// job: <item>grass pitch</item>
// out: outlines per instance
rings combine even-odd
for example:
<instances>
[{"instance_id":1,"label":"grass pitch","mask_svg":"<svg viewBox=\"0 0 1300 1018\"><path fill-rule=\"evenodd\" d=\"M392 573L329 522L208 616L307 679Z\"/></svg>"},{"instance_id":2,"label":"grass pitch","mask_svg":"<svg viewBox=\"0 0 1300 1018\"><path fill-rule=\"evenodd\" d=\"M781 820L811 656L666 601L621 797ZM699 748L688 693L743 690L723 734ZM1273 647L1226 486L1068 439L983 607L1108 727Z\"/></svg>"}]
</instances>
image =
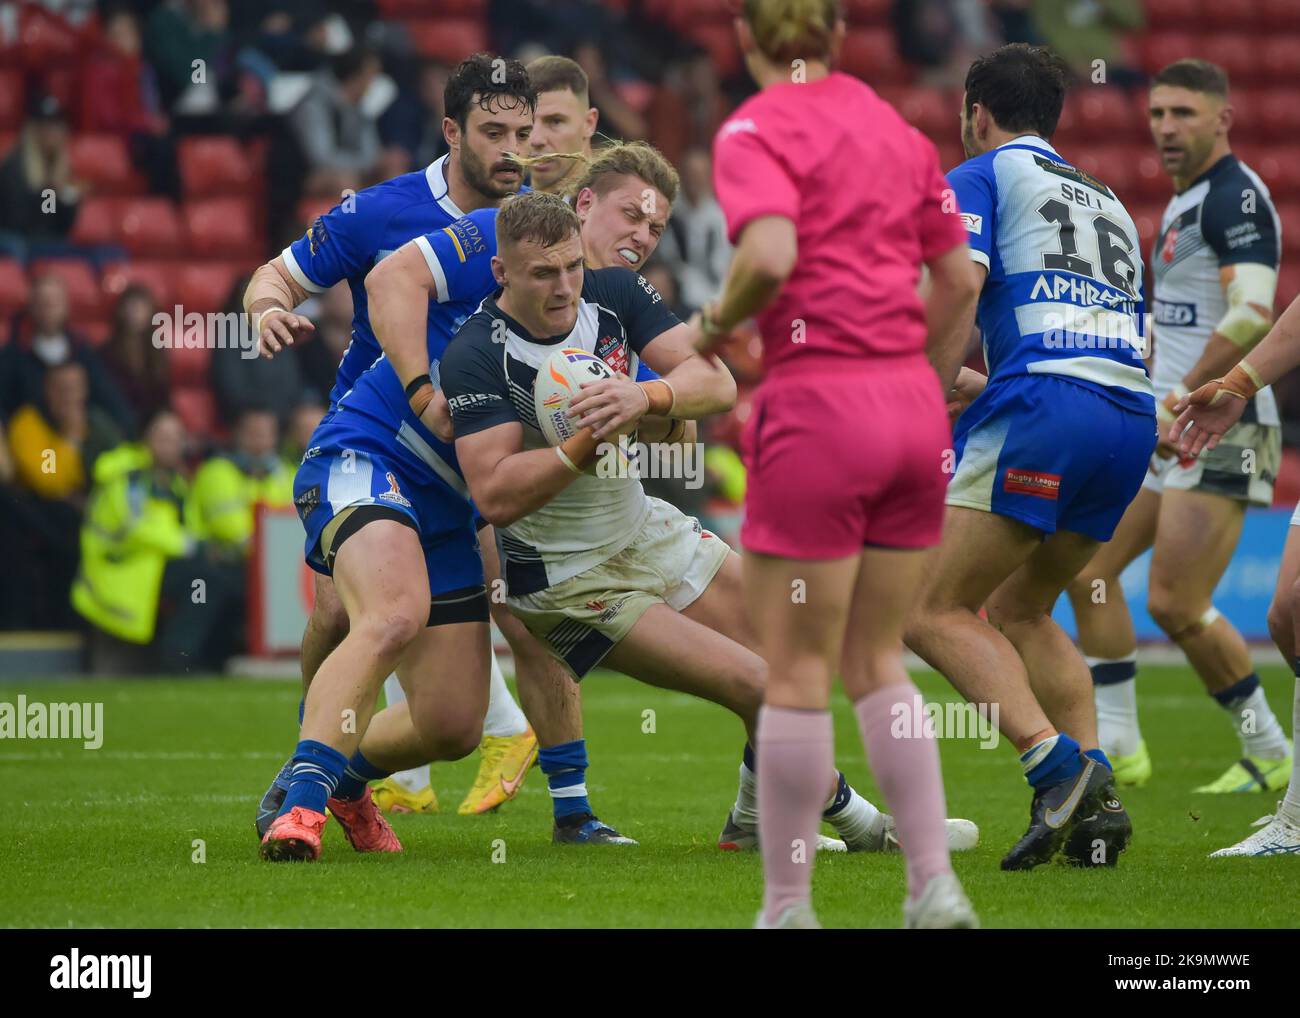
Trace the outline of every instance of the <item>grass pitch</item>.
<instances>
[{"instance_id":1,"label":"grass pitch","mask_svg":"<svg viewBox=\"0 0 1300 1018\"><path fill-rule=\"evenodd\" d=\"M393 818L406 850L401 856L357 856L332 824L318 865L271 865L258 860L252 820L257 800L296 738L297 683L229 679L0 684L0 701L104 702L104 746L92 752L73 742L0 740L0 814L6 819L0 845L0 924L22 927L415 927L742 927L751 924L762 894L760 859L718 852L714 843L732 799L743 736L740 726L719 708L602 672L583 682L592 800L600 815L642 843L637 849L552 847L549 799L540 772L533 770L518 797L494 815L466 818L454 813L477 768L477 757L433 768L442 814ZM999 858L1026 827L1029 795L1008 744L982 750L974 740L941 743L950 815L974 818L983 830L980 847L955 859L956 868L986 927L1243 927L1300 925L1296 858L1207 860L1207 853L1245 837L1253 820L1273 810L1277 795L1197 796L1189 790L1217 776L1239 752L1229 724L1187 668L1144 667L1139 680L1144 732L1156 766L1152 782L1123 796L1135 823L1135 840L1115 871L1074 871L1057 865L1014 875L998 871ZM900 857L845 855L820 857L815 878L815 904L825 926L896 926L900 924L904 869ZM878 804L851 712L841 695L835 702L837 760L853 783ZM1262 671L1271 704L1289 728L1292 677L1280 666ZM927 700L956 699L944 680L926 672L917 677ZM654 710L654 733L642 732L646 709Z\"/></svg>"}]
</instances>

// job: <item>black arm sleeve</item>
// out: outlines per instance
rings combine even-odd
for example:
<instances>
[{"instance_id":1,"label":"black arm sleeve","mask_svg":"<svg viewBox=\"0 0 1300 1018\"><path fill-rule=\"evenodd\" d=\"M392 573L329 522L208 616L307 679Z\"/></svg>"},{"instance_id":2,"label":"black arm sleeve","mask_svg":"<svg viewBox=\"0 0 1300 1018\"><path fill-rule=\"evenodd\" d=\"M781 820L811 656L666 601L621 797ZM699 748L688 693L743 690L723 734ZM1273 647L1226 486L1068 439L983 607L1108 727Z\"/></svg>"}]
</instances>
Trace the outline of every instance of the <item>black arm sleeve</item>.
<instances>
[{"instance_id":1,"label":"black arm sleeve","mask_svg":"<svg viewBox=\"0 0 1300 1018\"><path fill-rule=\"evenodd\" d=\"M584 294L614 312L623 324L630 346L639 354L650 341L681 322L654 287L640 275L627 268L613 267L588 272Z\"/></svg>"},{"instance_id":2,"label":"black arm sleeve","mask_svg":"<svg viewBox=\"0 0 1300 1018\"><path fill-rule=\"evenodd\" d=\"M1202 207L1201 228L1205 240L1218 256L1220 266L1248 263L1255 263L1277 268L1280 260L1279 238L1275 223L1273 207L1268 197L1245 173L1238 172L1231 175L1207 194Z\"/></svg>"}]
</instances>

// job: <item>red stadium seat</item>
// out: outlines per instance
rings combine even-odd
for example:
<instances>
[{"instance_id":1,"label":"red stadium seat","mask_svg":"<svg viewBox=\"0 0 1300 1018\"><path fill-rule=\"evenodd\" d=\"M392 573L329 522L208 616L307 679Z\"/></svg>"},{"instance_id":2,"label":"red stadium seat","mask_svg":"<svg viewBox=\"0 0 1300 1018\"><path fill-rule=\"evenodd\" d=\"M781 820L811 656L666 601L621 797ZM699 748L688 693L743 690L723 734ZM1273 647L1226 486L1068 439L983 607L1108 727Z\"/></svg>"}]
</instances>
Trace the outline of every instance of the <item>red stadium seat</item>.
<instances>
[{"instance_id":1,"label":"red stadium seat","mask_svg":"<svg viewBox=\"0 0 1300 1018\"><path fill-rule=\"evenodd\" d=\"M242 143L227 135L185 138L178 145L178 163L185 198L198 198L225 194L242 195L248 193L255 176L254 166Z\"/></svg>"},{"instance_id":2,"label":"red stadium seat","mask_svg":"<svg viewBox=\"0 0 1300 1018\"><path fill-rule=\"evenodd\" d=\"M67 289L71 310L74 317L99 318L103 302L99 281L90 263L79 258L50 258L34 261L29 267L29 275L32 280L46 274L54 274L62 279Z\"/></svg>"},{"instance_id":3,"label":"red stadium seat","mask_svg":"<svg viewBox=\"0 0 1300 1018\"><path fill-rule=\"evenodd\" d=\"M737 74L741 68L741 55L733 27L730 23L708 22L692 23L681 29L690 40L708 51L712 64L718 75L725 79Z\"/></svg>"},{"instance_id":4,"label":"red stadium seat","mask_svg":"<svg viewBox=\"0 0 1300 1018\"><path fill-rule=\"evenodd\" d=\"M1201 0L1145 0L1147 25L1152 29L1162 29L1185 30L1199 21L1201 12Z\"/></svg>"},{"instance_id":5,"label":"red stadium seat","mask_svg":"<svg viewBox=\"0 0 1300 1018\"><path fill-rule=\"evenodd\" d=\"M1261 26L1270 30L1291 30L1300 31L1300 5L1293 0L1258 0L1258 19Z\"/></svg>"},{"instance_id":6,"label":"red stadium seat","mask_svg":"<svg viewBox=\"0 0 1300 1018\"><path fill-rule=\"evenodd\" d=\"M484 21L477 19L437 19L408 20L407 27L415 51L422 57L439 59L452 64L457 63L469 54L487 50L489 43L488 33Z\"/></svg>"},{"instance_id":7,"label":"red stadium seat","mask_svg":"<svg viewBox=\"0 0 1300 1018\"><path fill-rule=\"evenodd\" d=\"M242 273L242 266L234 263L192 263L182 265L175 271L175 299L188 311L212 312L224 310L236 281Z\"/></svg>"},{"instance_id":8,"label":"red stadium seat","mask_svg":"<svg viewBox=\"0 0 1300 1018\"><path fill-rule=\"evenodd\" d=\"M1126 145L1103 145L1080 150L1074 161L1076 165L1095 176L1109 187L1124 205L1128 205L1135 196L1137 171L1131 148Z\"/></svg>"},{"instance_id":9,"label":"red stadium seat","mask_svg":"<svg viewBox=\"0 0 1300 1018\"><path fill-rule=\"evenodd\" d=\"M1133 185L1135 198L1144 201L1166 200L1172 195L1172 182L1165 172L1158 154L1148 146L1144 147L1131 149L1129 158L1133 161L1135 171Z\"/></svg>"},{"instance_id":10,"label":"red stadium seat","mask_svg":"<svg viewBox=\"0 0 1300 1018\"><path fill-rule=\"evenodd\" d=\"M1300 294L1300 264L1283 262L1279 274L1279 278L1274 305L1275 312L1279 314L1289 306Z\"/></svg>"},{"instance_id":11,"label":"red stadium seat","mask_svg":"<svg viewBox=\"0 0 1300 1018\"><path fill-rule=\"evenodd\" d=\"M1211 0L1203 5L1199 20L1204 27L1216 30L1254 31L1259 12L1259 0Z\"/></svg>"},{"instance_id":12,"label":"red stadium seat","mask_svg":"<svg viewBox=\"0 0 1300 1018\"><path fill-rule=\"evenodd\" d=\"M175 288L173 278L173 268L170 263L160 262L133 261L111 264L105 268L103 276L103 291L111 305L130 284L144 285L152 294L159 308L170 313L173 309Z\"/></svg>"},{"instance_id":13,"label":"red stadium seat","mask_svg":"<svg viewBox=\"0 0 1300 1018\"><path fill-rule=\"evenodd\" d=\"M164 351L168 359L168 376L172 386L183 388L191 387L201 388L206 385L212 357L212 351L206 342L202 345L191 347L184 345L183 332L180 337L172 336L172 345Z\"/></svg>"},{"instance_id":14,"label":"red stadium seat","mask_svg":"<svg viewBox=\"0 0 1300 1018\"><path fill-rule=\"evenodd\" d=\"M83 200L78 209L75 225L69 239L74 243L85 245L110 245L118 243L121 235L122 199L110 197L92 197Z\"/></svg>"},{"instance_id":15,"label":"red stadium seat","mask_svg":"<svg viewBox=\"0 0 1300 1018\"><path fill-rule=\"evenodd\" d=\"M841 54L841 64L846 72L859 76L874 87L909 83L913 71L898 54L893 31L886 28L855 28L848 29Z\"/></svg>"},{"instance_id":16,"label":"red stadium seat","mask_svg":"<svg viewBox=\"0 0 1300 1018\"><path fill-rule=\"evenodd\" d=\"M1267 127L1265 109L1265 101L1270 94L1267 90L1252 88L1232 88L1231 93L1231 104L1233 111L1232 138L1234 143L1248 142L1264 137Z\"/></svg>"},{"instance_id":17,"label":"red stadium seat","mask_svg":"<svg viewBox=\"0 0 1300 1018\"><path fill-rule=\"evenodd\" d=\"M1275 201L1285 200L1293 198L1300 199L1300 144L1253 149L1241 153L1247 162L1263 179Z\"/></svg>"},{"instance_id":18,"label":"red stadium seat","mask_svg":"<svg viewBox=\"0 0 1300 1018\"><path fill-rule=\"evenodd\" d=\"M169 199L155 197L127 199L122 206L121 242L132 255L177 255L183 251L183 236L174 205Z\"/></svg>"},{"instance_id":19,"label":"red stadium seat","mask_svg":"<svg viewBox=\"0 0 1300 1018\"><path fill-rule=\"evenodd\" d=\"M260 252L261 243L256 231L251 201L241 198L223 197L186 202L183 208L190 253L203 257L220 257L233 258L256 257Z\"/></svg>"},{"instance_id":20,"label":"red stadium seat","mask_svg":"<svg viewBox=\"0 0 1300 1018\"><path fill-rule=\"evenodd\" d=\"M105 320L96 320L92 321L81 321L77 322L77 328L93 347L102 346L110 337L112 330L112 322Z\"/></svg>"},{"instance_id":21,"label":"red stadium seat","mask_svg":"<svg viewBox=\"0 0 1300 1018\"><path fill-rule=\"evenodd\" d=\"M1258 47L1257 61L1260 65L1262 74L1270 81L1279 86L1285 86L1294 90L1297 72L1300 68L1300 35L1282 35L1263 40Z\"/></svg>"},{"instance_id":22,"label":"red stadium seat","mask_svg":"<svg viewBox=\"0 0 1300 1018\"><path fill-rule=\"evenodd\" d=\"M26 306L29 294L29 283L25 272L21 263L13 258L0 258L0 321L5 327L0 333L0 345L7 340L7 320L17 311Z\"/></svg>"},{"instance_id":23,"label":"red stadium seat","mask_svg":"<svg viewBox=\"0 0 1300 1018\"><path fill-rule=\"evenodd\" d=\"M880 89L880 94L897 109L904 119L930 138L942 138L946 134L957 133L961 98L959 94L950 93L941 89L928 87L893 87Z\"/></svg>"},{"instance_id":24,"label":"red stadium seat","mask_svg":"<svg viewBox=\"0 0 1300 1018\"><path fill-rule=\"evenodd\" d=\"M703 23L724 24L734 33L733 23L736 11L729 0L672 0L668 13L669 23L688 36L692 36L692 29Z\"/></svg>"},{"instance_id":25,"label":"red stadium seat","mask_svg":"<svg viewBox=\"0 0 1300 1018\"><path fill-rule=\"evenodd\" d=\"M878 25L884 27L889 25L894 0L844 0L843 6L847 23L852 26Z\"/></svg>"},{"instance_id":26,"label":"red stadium seat","mask_svg":"<svg viewBox=\"0 0 1300 1018\"><path fill-rule=\"evenodd\" d=\"M1202 38L1186 30L1154 33L1147 36L1139 43L1143 69L1153 74L1169 64L1192 55L1203 56L1202 47Z\"/></svg>"},{"instance_id":27,"label":"red stadium seat","mask_svg":"<svg viewBox=\"0 0 1300 1018\"><path fill-rule=\"evenodd\" d=\"M1091 85L1079 89L1077 102L1078 118L1078 129L1080 136L1092 140L1119 141L1135 136L1140 137L1145 125L1135 121L1131 102L1124 92L1115 87Z\"/></svg>"},{"instance_id":28,"label":"red stadium seat","mask_svg":"<svg viewBox=\"0 0 1300 1018\"><path fill-rule=\"evenodd\" d=\"M1140 204L1135 206L1126 206L1138 229L1144 260L1149 258L1151 250L1159 231L1161 221L1166 204Z\"/></svg>"},{"instance_id":29,"label":"red stadium seat","mask_svg":"<svg viewBox=\"0 0 1300 1018\"><path fill-rule=\"evenodd\" d=\"M1200 50L1195 55L1215 63L1226 71L1231 82L1238 84L1258 80L1265 75L1261 65L1258 41L1248 34L1217 32L1203 36Z\"/></svg>"},{"instance_id":30,"label":"red stadium seat","mask_svg":"<svg viewBox=\"0 0 1300 1018\"><path fill-rule=\"evenodd\" d=\"M1260 129L1250 137L1259 137L1272 142L1286 143L1300 137L1300 104L1294 91L1290 89L1274 89L1259 93L1253 100L1259 116ZM1232 105L1238 114L1245 103L1234 98ZM1234 140L1238 134L1234 126Z\"/></svg>"},{"instance_id":31,"label":"red stadium seat","mask_svg":"<svg viewBox=\"0 0 1300 1018\"><path fill-rule=\"evenodd\" d=\"M217 422L218 418L215 396L205 384L204 386L174 387L171 391L171 406L191 434L203 438L209 438L218 434Z\"/></svg>"},{"instance_id":32,"label":"red stadium seat","mask_svg":"<svg viewBox=\"0 0 1300 1018\"><path fill-rule=\"evenodd\" d=\"M81 134L71 140L71 160L74 177L88 182L97 194L140 194L144 189L144 182L134 170L127 146L120 136L112 134Z\"/></svg>"},{"instance_id":33,"label":"red stadium seat","mask_svg":"<svg viewBox=\"0 0 1300 1018\"><path fill-rule=\"evenodd\" d=\"M1300 203L1291 200L1284 202L1277 202L1275 207L1281 224L1284 259L1292 259L1300 254Z\"/></svg>"},{"instance_id":34,"label":"red stadium seat","mask_svg":"<svg viewBox=\"0 0 1300 1018\"><path fill-rule=\"evenodd\" d=\"M36 4L24 4L19 7L18 44L14 51L28 68L38 72L46 70L50 65L75 61L78 55L80 44L80 34L63 19Z\"/></svg>"},{"instance_id":35,"label":"red stadium seat","mask_svg":"<svg viewBox=\"0 0 1300 1018\"><path fill-rule=\"evenodd\" d=\"M24 85L22 73L18 68L6 68L0 71L0 131L18 130L24 118Z\"/></svg>"}]
</instances>

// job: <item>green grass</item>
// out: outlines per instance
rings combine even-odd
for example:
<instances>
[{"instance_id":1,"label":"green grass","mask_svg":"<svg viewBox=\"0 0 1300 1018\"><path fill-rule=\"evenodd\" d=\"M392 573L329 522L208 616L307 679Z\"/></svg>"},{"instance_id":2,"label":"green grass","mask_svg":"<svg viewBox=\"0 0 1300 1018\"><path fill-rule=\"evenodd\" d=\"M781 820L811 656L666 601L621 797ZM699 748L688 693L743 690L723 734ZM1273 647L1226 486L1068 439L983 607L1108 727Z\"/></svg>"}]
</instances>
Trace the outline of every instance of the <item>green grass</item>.
<instances>
[{"instance_id":1,"label":"green grass","mask_svg":"<svg viewBox=\"0 0 1300 1018\"><path fill-rule=\"evenodd\" d=\"M69 742L0 741L0 874L0 924L43 927L450 926L486 927L645 926L737 927L751 923L762 893L759 858L720 853L713 844L733 797L742 730L721 709L600 673L584 682L591 793L599 813L642 844L625 850L552 847L549 800L539 772L533 771L518 798L495 815L465 819L454 812L477 767L477 758L434 767L434 784L445 812L433 817L397 817L393 823L407 850L400 856L357 856L332 824L320 864L273 866L259 861L251 822L255 803L295 738L296 683L219 680L108 681L0 686L0 700L103 701L106 737L97 752ZM1135 841L1115 871L1074 871L1057 865L1018 875L999 872L998 859L1024 829L1029 797L1009 746L982 751L974 741L942 743L950 814L975 819L983 829L980 847L956 859L956 867L986 926L1161 927L1296 926L1300 918L1295 859L1207 860L1207 853L1241 839L1280 796L1194 796L1189 789L1217 776L1238 753L1229 725L1185 668L1143 668L1141 683L1144 730L1157 769L1151 784L1123 796L1135 823ZM898 926L904 871L898 856L821 857L815 875L816 906L827 926ZM878 801L849 708L842 698L834 704L839 763L863 793ZM1292 679L1280 667L1263 673L1274 709L1289 723ZM927 698L953 699L950 687L932 674L919 679ZM656 733L641 733L646 708L656 711ZM205 843L206 862L192 862L195 838ZM502 844L506 860L492 862Z\"/></svg>"}]
</instances>

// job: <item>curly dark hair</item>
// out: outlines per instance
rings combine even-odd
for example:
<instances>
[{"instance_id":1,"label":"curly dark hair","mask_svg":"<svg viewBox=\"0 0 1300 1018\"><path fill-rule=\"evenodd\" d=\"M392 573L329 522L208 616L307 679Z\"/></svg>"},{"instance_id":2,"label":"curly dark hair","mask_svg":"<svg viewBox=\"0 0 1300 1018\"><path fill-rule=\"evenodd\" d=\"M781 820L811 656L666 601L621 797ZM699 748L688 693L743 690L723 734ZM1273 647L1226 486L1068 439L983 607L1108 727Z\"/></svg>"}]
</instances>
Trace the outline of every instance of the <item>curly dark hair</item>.
<instances>
[{"instance_id":1,"label":"curly dark hair","mask_svg":"<svg viewBox=\"0 0 1300 1018\"><path fill-rule=\"evenodd\" d=\"M976 102L988 110L999 127L1011 133L1031 131L1049 140L1058 123L1069 82L1069 70L1062 58L1046 47L1016 43L1006 45L974 61L970 67L965 82L967 116Z\"/></svg>"},{"instance_id":2,"label":"curly dark hair","mask_svg":"<svg viewBox=\"0 0 1300 1018\"><path fill-rule=\"evenodd\" d=\"M500 106L511 108L523 103L532 111L536 110L537 94L530 81L525 66L517 60L494 56L486 53L476 53L463 61L453 70L446 84L444 95L445 115L454 118L463 130L466 126L468 115L473 104L487 111L494 101ZM514 98L514 102L502 101Z\"/></svg>"}]
</instances>

